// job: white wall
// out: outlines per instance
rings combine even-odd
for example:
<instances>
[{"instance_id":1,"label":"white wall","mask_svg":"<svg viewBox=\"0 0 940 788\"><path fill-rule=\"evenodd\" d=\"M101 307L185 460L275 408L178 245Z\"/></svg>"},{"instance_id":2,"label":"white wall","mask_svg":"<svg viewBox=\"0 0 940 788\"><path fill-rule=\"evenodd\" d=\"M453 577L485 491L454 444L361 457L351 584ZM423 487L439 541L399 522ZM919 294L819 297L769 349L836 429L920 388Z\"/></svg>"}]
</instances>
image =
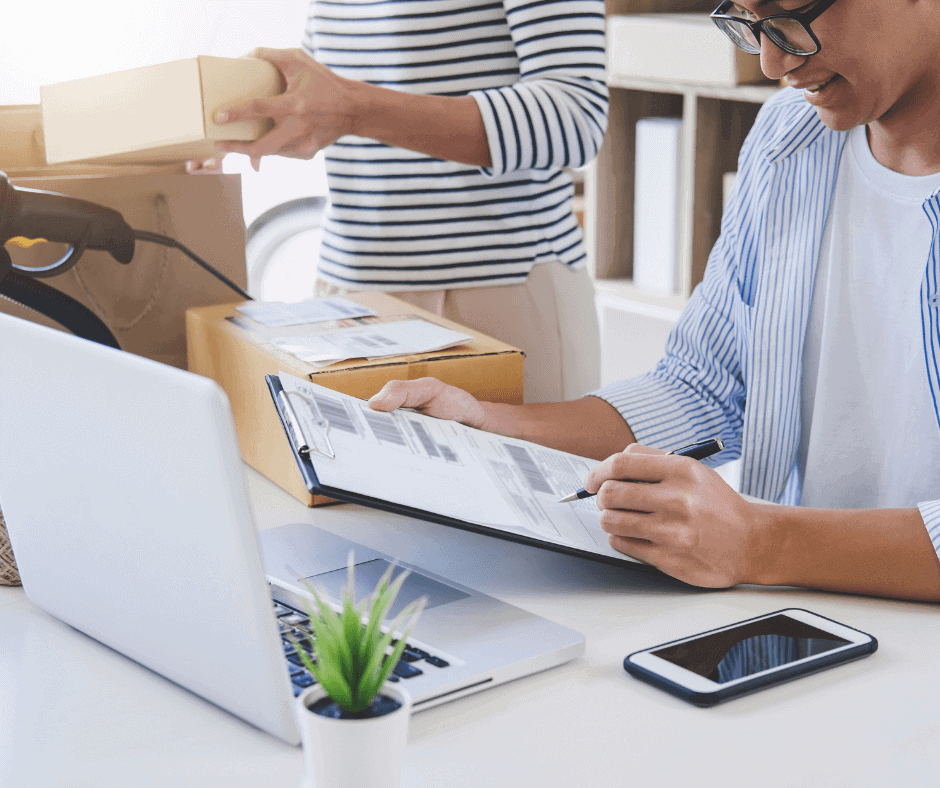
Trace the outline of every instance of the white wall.
<instances>
[{"instance_id":1,"label":"white wall","mask_svg":"<svg viewBox=\"0 0 940 788\"><path fill-rule=\"evenodd\" d=\"M305 24L308 0L2 0L0 19L3 41L0 51L0 104L38 104L40 85L198 55L240 56L259 46L284 47L299 46Z\"/></svg>"},{"instance_id":2,"label":"white wall","mask_svg":"<svg viewBox=\"0 0 940 788\"><path fill-rule=\"evenodd\" d=\"M241 56L260 46L279 48L298 47L302 39L309 0L1 0L0 25L4 42L0 46L0 105L40 103L39 86L199 55ZM246 224L274 205L301 196L327 194L322 156L311 162L269 157L263 160L260 174L253 172L245 156L228 155L223 170L242 174L244 211Z\"/></svg>"}]
</instances>

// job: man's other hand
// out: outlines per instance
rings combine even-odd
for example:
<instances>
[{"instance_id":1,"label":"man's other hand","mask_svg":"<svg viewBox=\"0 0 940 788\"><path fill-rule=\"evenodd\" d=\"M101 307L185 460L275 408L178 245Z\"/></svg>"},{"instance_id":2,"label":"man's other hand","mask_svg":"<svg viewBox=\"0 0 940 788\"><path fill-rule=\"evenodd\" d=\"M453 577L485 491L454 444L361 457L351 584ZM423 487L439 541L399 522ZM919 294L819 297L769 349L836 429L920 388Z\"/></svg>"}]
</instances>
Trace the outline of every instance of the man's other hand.
<instances>
[{"instance_id":1,"label":"man's other hand","mask_svg":"<svg viewBox=\"0 0 940 788\"><path fill-rule=\"evenodd\" d=\"M446 384L434 378L426 377L410 381L400 380L390 381L367 402L371 408L380 411L390 411L400 408L408 408L432 417L456 421L468 426L485 430L487 422L487 413L482 404L466 391Z\"/></svg>"}]
</instances>

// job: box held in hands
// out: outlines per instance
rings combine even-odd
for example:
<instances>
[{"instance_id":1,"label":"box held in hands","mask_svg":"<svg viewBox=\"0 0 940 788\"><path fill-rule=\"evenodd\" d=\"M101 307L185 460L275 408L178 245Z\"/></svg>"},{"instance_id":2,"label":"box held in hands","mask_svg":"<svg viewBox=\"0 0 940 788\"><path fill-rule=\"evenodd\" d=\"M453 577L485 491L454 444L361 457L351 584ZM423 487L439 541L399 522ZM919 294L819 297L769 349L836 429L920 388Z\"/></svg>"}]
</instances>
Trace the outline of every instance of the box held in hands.
<instances>
[{"instance_id":1,"label":"box held in hands","mask_svg":"<svg viewBox=\"0 0 940 788\"><path fill-rule=\"evenodd\" d=\"M265 119L218 125L213 121L216 111L254 99L275 96L283 90L280 74L274 65L261 59L202 56L44 86L40 90L46 161L50 164L79 161L148 164L208 159L218 155L215 143L225 140L254 141L267 130L269 121Z\"/></svg>"}]
</instances>

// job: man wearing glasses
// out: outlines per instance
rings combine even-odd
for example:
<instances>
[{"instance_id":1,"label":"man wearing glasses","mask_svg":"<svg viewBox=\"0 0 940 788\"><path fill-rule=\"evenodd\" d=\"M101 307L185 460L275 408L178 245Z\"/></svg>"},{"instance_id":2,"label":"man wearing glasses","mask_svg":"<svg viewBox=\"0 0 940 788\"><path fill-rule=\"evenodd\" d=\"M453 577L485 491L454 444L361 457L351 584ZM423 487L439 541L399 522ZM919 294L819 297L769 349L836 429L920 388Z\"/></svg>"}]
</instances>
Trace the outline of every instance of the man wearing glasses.
<instances>
[{"instance_id":1,"label":"man wearing glasses","mask_svg":"<svg viewBox=\"0 0 940 788\"><path fill-rule=\"evenodd\" d=\"M483 403L433 379L388 384L371 402L374 408L413 407L433 415L605 460L584 483L596 496L612 546L693 584L715 588L743 583L790 585L922 600L940 600L940 57L940 0L827 0L806 4L784 0L728 0L711 15L719 28L743 50L760 55L764 73L789 85L763 107L741 153L737 181L704 277L669 338L665 356L653 371L572 402L516 406ZM704 462L662 454L666 450L712 437L723 439L726 451ZM784 506L755 502L735 492L708 466L741 455L743 493Z\"/></svg>"}]
</instances>

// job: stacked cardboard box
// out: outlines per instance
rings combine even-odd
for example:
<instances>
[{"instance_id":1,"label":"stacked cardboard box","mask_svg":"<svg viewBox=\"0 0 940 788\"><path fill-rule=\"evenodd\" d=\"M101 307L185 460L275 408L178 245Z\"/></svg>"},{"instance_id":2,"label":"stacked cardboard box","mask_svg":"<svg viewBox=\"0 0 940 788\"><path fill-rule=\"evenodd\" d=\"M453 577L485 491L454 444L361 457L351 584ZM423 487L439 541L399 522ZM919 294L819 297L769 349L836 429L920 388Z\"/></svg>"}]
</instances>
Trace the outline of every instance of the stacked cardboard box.
<instances>
[{"instance_id":1,"label":"stacked cardboard box","mask_svg":"<svg viewBox=\"0 0 940 788\"><path fill-rule=\"evenodd\" d=\"M768 82L760 67L759 56L747 54L734 45L706 14L640 14L609 17L607 30L609 75L615 82L617 77L637 78L680 83L731 85Z\"/></svg>"}]
</instances>

